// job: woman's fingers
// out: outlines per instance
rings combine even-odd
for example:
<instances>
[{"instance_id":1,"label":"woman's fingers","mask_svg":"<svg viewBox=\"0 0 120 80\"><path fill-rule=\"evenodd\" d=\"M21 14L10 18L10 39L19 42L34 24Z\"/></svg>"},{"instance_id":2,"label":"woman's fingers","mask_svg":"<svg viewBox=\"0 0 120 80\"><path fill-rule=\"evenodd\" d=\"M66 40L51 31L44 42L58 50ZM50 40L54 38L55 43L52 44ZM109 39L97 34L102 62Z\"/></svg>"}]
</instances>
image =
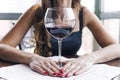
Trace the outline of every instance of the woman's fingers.
<instances>
[{"instance_id":1,"label":"woman's fingers","mask_svg":"<svg viewBox=\"0 0 120 80\"><path fill-rule=\"evenodd\" d=\"M56 62L48 58L41 57L37 56L35 56L31 62L30 65L31 68L37 72L45 75L48 75L62 77L69 77L75 75L77 75L86 71L92 66L93 62L92 62L89 60L88 60L81 58L73 59L65 62L64 66L61 68L60 68Z\"/></svg>"},{"instance_id":2,"label":"woman's fingers","mask_svg":"<svg viewBox=\"0 0 120 80\"><path fill-rule=\"evenodd\" d=\"M37 64L35 64L31 63L30 65L31 69L32 69L37 72L44 75L47 74L49 74Z\"/></svg>"},{"instance_id":3,"label":"woman's fingers","mask_svg":"<svg viewBox=\"0 0 120 80\"><path fill-rule=\"evenodd\" d=\"M58 70L55 66L55 64L51 63L46 63L46 65L45 66L51 70L53 75L57 74L58 72L59 74L59 68Z\"/></svg>"},{"instance_id":4,"label":"woman's fingers","mask_svg":"<svg viewBox=\"0 0 120 80\"><path fill-rule=\"evenodd\" d=\"M73 60L69 62L63 67L64 71L64 75L65 77L69 77L75 75L73 76L78 75L86 71L90 68L92 68L90 67L94 64L92 62L88 61L85 62L81 60L77 59ZM78 61L79 61L79 62L78 63Z\"/></svg>"},{"instance_id":5,"label":"woman's fingers","mask_svg":"<svg viewBox=\"0 0 120 80\"><path fill-rule=\"evenodd\" d=\"M48 72L48 74L52 76L56 76L57 74L58 72L59 74L59 70L56 63L53 61L47 58L46 57L45 61L44 61L38 65L40 66L40 67L44 69L44 70Z\"/></svg>"},{"instance_id":6,"label":"woman's fingers","mask_svg":"<svg viewBox=\"0 0 120 80\"><path fill-rule=\"evenodd\" d=\"M65 66L64 73L64 77L68 77L73 76L75 72L81 68L81 66L79 65L76 64L78 63L68 62Z\"/></svg>"},{"instance_id":7,"label":"woman's fingers","mask_svg":"<svg viewBox=\"0 0 120 80\"><path fill-rule=\"evenodd\" d=\"M75 75L76 71L77 71L81 68L77 66L73 67L75 68L71 68L71 69L66 75L66 77L69 77Z\"/></svg>"},{"instance_id":8,"label":"woman's fingers","mask_svg":"<svg viewBox=\"0 0 120 80\"><path fill-rule=\"evenodd\" d=\"M57 73L56 72L53 72L56 71L56 69L50 65L50 66L47 66L44 64L39 63L39 64L30 65L31 68L35 71L41 74L43 74L43 75L51 75L51 76L56 76ZM55 70L53 71L53 70Z\"/></svg>"},{"instance_id":9,"label":"woman's fingers","mask_svg":"<svg viewBox=\"0 0 120 80\"><path fill-rule=\"evenodd\" d=\"M56 68L58 72L60 68L59 68L58 64L54 61L50 59L47 59L51 62L49 62L51 66L52 65L55 69Z\"/></svg>"},{"instance_id":10,"label":"woman's fingers","mask_svg":"<svg viewBox=\"0 0 120 80\"><path fill-rule=\"evenodd\" d=\"M29 65L30 65L31 68L37 72L39 72L39 73L47 75L48 74L52 76L56 76L57 73L59 73L59 68L55 62L56 61L54 61L50 59L39 56L35 55L32 59L32 60Z\"/></svg>"},{"instance_id":11,"label":"woman's fingers","mask_svg":"<svg viewBox=\"0 0 120 80\"><path fill-rule=\"evenodd\" d=\"M64 70L62 71L66 71L69 70L68 66L69 68L72 63L71 61L67 61L65 65L64 65L62 69Z\"/></svg>"},{"instance_id":12,"label":"woman's fingers","mask_svg":"<svg viewBox=\"0 0 120 80\"><path fill-rule=\"evenodd\" d=\"M89 68L86 66L82 66L81 68L76 71L75 71L74 75L78 75L82 73L87 71Z\"/></svg>"},{"instance_id":13,"label":"woman's fingers","mask_svg":"<svg viewBox=\"0 0 120 80\"><path fill-rule=\"evenodd\" d=\"M55 72L53 70L52 66L47 66L44 64L38 64L42 66L39 66L46 71L46 73L47 71L49 75L54 76L55 76Z\"/></svg>"}]
</instances>

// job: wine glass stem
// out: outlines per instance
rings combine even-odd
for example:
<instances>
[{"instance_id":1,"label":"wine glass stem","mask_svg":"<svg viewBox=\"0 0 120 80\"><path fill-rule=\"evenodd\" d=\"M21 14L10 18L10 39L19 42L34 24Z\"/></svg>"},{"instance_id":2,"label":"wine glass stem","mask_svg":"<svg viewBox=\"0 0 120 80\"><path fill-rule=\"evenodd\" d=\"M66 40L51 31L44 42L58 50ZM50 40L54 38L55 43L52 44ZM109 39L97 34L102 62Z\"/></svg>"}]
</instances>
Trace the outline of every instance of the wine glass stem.
<instances>
[{"instance_id":1,"label":"wine glass stem","mask_svg":"<svg viewBox=\"0 0 120 80\"><path fill-rule=\"evenodd\" d=\"M61 69L62 65L61 57L62 45L62 39L60 37L58 40L58 50L59 62L59 66Z\"/></svg>"}]
</instances>

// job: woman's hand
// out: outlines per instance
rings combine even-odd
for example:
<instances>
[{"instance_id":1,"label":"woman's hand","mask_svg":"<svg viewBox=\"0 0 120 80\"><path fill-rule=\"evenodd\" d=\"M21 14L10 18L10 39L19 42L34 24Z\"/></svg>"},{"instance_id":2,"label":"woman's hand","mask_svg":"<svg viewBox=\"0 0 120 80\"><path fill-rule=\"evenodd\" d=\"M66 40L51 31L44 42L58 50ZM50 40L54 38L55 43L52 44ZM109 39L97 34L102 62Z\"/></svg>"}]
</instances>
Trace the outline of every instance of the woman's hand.
<instances>
[{"instance_id":1,"label":"woman's hand","mask_svg":"<svg viewBox=\"0 0 120 80\"><path fill-rule=\"evenodd\" d=\"M55 61L54 61L49 58L40 56L36 54L33 54L31 61L29 64L30 67L35 71L41 74L46 75L56 76L57 74L58 72L59 74L59 68Z\"/></svg>"},{"instance_id":2,"label":"woman's hand","mask_svg":"<svg viewBox=\"0 0 120 80\"><path fill-rule=\"evenodd\" d=\"M82 73L86 71L90 68L91 68L91 67L94 63L94 62L93 58L87 55L83 55L85 56L80 56L79 58L75 58L69 61L67 61L65 65L64 65L62 69L63 73L63 76L61 77L69 77L74 75L74 76Z\"/></svg>"}]
</instances>

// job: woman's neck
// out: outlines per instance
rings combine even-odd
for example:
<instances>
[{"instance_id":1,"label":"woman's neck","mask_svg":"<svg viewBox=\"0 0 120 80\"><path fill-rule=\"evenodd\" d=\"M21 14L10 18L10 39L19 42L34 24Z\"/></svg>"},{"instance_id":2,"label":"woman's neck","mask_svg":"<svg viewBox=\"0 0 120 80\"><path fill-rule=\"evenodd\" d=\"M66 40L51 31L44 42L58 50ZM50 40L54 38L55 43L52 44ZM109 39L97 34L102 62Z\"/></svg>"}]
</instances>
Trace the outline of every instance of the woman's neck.
<instances>
[{"instance_id":1,"label":"woman's neck","mask_svg":"<svg viewBox=\"0 0 120 80\"><path fill-rule=\"evenodd\" d=\"M58 0L59 5L57 6L62 7L71 7L72 3L72 0Z\"/></svg>"}]
</instances>

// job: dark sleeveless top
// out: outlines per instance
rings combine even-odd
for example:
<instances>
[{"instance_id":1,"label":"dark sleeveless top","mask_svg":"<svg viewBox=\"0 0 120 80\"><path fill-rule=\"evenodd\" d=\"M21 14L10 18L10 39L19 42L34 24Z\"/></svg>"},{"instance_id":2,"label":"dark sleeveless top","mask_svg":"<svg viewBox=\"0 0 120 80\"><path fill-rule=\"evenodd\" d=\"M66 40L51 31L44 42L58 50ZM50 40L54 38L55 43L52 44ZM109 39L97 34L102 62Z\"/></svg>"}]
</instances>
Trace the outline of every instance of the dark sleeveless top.
<instances>
[{"instance_id":1,"label":"dark sleeveless top","mask_svg":"<svg viewBox=\"0 0 120 80\"><path fill-rule=\"evenodd\" d=\"M81 11L79 13L79 22L80 26L79 31L75 32L74 32L69 36L63 39L62 42L62 56L75 56L78 50L80 49L82 41L81 38L82 38L82 34L83 20L83 11L81 8ZM57 57L58 53L58 44L57 39L56 39L52 37L51 36L50 42L51 40L51 44L52 56L55 56L56 55Z\"/></svg>"}]
</instances>

